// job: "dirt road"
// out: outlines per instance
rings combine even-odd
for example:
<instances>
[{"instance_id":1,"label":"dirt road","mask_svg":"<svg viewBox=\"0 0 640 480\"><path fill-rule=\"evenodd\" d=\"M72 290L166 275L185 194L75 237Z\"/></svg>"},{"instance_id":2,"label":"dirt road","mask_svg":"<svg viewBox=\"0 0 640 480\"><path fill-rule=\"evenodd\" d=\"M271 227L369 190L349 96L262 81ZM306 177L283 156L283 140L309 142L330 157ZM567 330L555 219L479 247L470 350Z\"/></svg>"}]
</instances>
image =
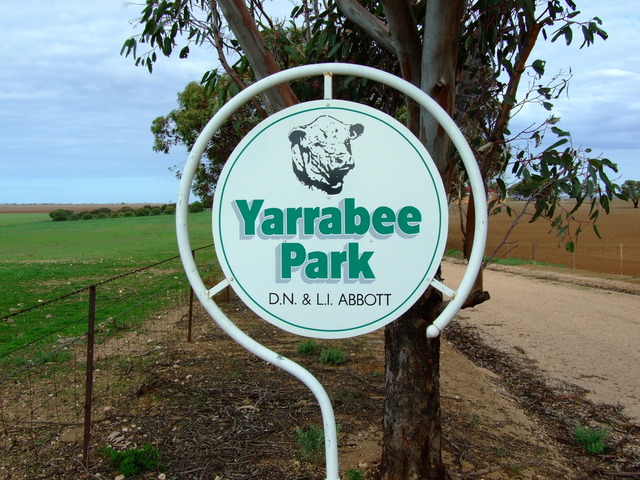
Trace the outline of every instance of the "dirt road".
<instances>
[{"instance_id":1,"label":"dirt road","mask_svg":"<svg viewBox=\"0 0 640 480\"><path fill-rule=\"evenodd\" d=\"M640 295L623 293L543 278L535 278L512 273L507 269L490 269L485 272L485 289L491 293L491 300L472 309L462 311L454 321L467 322L480 330L484 338L494 346L513 355L523 355L537 363L542 371L548 374L551 379L557 379L577 385L589 391L587 398L595 402L622 406L626 415L636 422L640 421ZM446 261L443 265L445 284L456 288L464 272L464 265Z\"/></svg>"}]
</instances>

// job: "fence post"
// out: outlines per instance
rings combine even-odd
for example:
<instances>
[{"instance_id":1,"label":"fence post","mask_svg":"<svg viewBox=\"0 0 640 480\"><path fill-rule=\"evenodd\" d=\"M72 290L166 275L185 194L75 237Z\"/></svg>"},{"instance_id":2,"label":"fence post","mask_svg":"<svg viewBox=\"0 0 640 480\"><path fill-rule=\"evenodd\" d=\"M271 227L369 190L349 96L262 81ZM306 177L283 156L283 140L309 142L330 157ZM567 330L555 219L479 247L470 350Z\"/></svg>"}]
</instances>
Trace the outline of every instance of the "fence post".
<instances>
[{"instance_id":1,"label":"fence post","mask_svg":"<svg viewBox=\"0 0 640 480\"><path fill-rule=\"evenodd\" d=\"M623 273L623 244L620 244L620 274L622 277Z\"/></svg>"},{"instance_id":2,"label":"fence post","mask_svg":"<svg viewBox=\"0 0 640 480\"><path fill-rule=\"evenodd\" d=\"M536 243L534 242L533 241L531 245L532 247L532 261L533 265L536 265Z\"/></svg>"},{"instance_id":3,"label":"fence post","mask_svg":"<svg viewBox=\"0 0 640 480\"><path fill-rule=\"evenodd\" d=\"M96 286L92 285L89 289L89 311L88 320L87 343L86 378L85 389L84 420L83 459L84 466L88 468L89 447L91 436L91 424L92 404L93 382L94 360L95 313L96 309Z\"/></svg>"},{"instance_id":4,"label":"fence post","mask_svg":"<svg viewBox=\"0 0 640 480\"><path fill-rule=\"evenodd\" d=\"M190 283L189 298L188 323L187 328L188 329L187 334L187 341L192 343L192 322L193 314L194 292L193 288ZM192 250L191 252L194 259L195 259L195 250Z\"/></svg>"}]
</instances>

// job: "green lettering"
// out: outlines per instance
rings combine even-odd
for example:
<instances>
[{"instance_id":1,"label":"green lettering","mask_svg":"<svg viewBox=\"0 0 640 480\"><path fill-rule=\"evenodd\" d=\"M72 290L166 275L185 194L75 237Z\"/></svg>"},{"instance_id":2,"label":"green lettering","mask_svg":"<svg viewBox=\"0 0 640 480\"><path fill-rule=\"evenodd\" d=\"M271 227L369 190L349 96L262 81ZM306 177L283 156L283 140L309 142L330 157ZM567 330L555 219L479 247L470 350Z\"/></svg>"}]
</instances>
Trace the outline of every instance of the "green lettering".
<instances>
[{"instance_id":1,"label":"green lettering","mask_svg":"<svg viewBox=\"0 0 640 480\"><path fill-rule=\"evenodd\" d=\"M366 279L374 279L375 276L368 262L371 258L374 252L370 251L364 252L359 256L359 243L348 243L348 277L351 279L358 279L361 275Z\"/></svg>"},{"instance_id":2,"label":"green lettering","mask_svg":"<svg viewBox=\"0 0 640 480\"><path fill-rule=\"evenodd\" d=\"M306 251L303 245L299 243L283 243L281 246L281 275L283 279L291 279L292 270L296 267L300 267L304 264L306 257Z\"/></svg>"},{"instance_id":3,"label":"green lettering","mask_svg":"<svg viewBox=\"0 0 640 480\"><path fill-rule=\"evenodd\" d=\"M265 217L261 225L261 230L263 234L268 236L275 235L282 235L284 232L284 225L283 210L276 208L268 208L264 210Z\"/></svg>"},{"instance_id":4,"label":"green lettering","mask_svg":"<svg viewBox=\"0 0 640 480\"><path fill-rule=\"evenodd\" d=\"M253 200L249 208L247 200L236 200L235 203L244 223L244 227L243 229L244 235L250 236L251 235L255 235L256 231L256 221L261 208L265 200Z\"/></svg>"},{"instance_id":5,"label":"green lettering","mask_svg":"<svg viewBox=\"0 0 640 480\"><path fill-rule=\"evenodd\" d=\"M363 207L355 207L355 199L351 198L346 198L344 204L344 214L345 234L350 235L356 234L357 235L363 235L368 231L370 224L370 219L368 211Z\"/></svg>"},{"instance_id":6,"label":"green lettering","mask_svg":"<svg viewBox=\"0 0 640 480\"><path fill-rule=\"evenodd\" d=\"M296 235L297 231L298 224L297 223L300 218L302 218L302 210L301 206L296 208L287 208L287 215L286 219L287 225L287 235Z\"/></svg>"},{"instance_id":7,"label":"green lettering","mask_svg":"<svg viewBox=\"0 0 640 480\"><path fill-rule=\"evenodd\" d=\"M338 235L342 233L341 217L342 217L340 209L335 207L327 207L322 209L322 216L319 222L318 229L319 232L324 235Z\"/></svg>"},{"instance_id":8,"label":"green lettering","mask_svg":"<svg viewBox=\"0 0 640 480\"><path fill-rule=\"evenodd\" d=\"M374 230L378 233L384 235L392 234L394 231L394 224L396 220L395 213L391 208L385 206L381 206L376 209L373 213L372 218L372 225Z\"/></svg>"},{"instance_id":9,"label":"green lettering","mask_svg":"<svg viewBox=\"0 0 640 480\"><path fill-rule=\"evenodd\" d=\"M305 268L305 274L307 278L312 280L321 279L326 279L328 276L328 255L320 251L314 251L309 253L308 258L308 262Z\"/></svg>"},{"instance_id":10,"label":"green lettering","mask_svg":"<svg viewBox=\"0 0 640 480\"><path fill-rule=\"evenodd\" d=\"M315 220L319 217L320 211L319 207L312 208L304 208L304 220L303 218L304 226L304 231L303 229L305 235L313 235L315 232Z\"/></svg>"},{"instance_id":11,"label":"green lettering","mask_svg":"<svg viewBox=\"0 0 640 480\"><path fill-rule=\"evenodd\" d=\"M341 274L342 267L343 263L347 261L347 251L343 250L344 251L334 251L330 252L331 260L331 279L340 279L342 275Z\"/></svg>"},{"instance_id":12,"label":"green lettering","mask_svg":"<svg viewBox=\"0 0 640 480\"><path fill-rule=\"evenodd\" d=\"M420 229L419 225L422 219L420 211L416 207L412 206L404 206L398 213L398 226L400 230L404 233L408 235L413 235L419 233Z\"/></svg>"}]
</instances>

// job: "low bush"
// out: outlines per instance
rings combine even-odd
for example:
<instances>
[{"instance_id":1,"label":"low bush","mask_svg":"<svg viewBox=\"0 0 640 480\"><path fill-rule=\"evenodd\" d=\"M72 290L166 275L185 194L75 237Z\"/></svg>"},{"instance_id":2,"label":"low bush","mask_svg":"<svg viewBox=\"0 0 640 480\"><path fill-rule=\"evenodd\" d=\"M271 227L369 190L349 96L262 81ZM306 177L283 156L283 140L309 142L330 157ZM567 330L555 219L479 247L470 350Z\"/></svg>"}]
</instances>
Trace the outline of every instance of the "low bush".
<instances>
[{"instance_id":1,"label":"low bush","mask_svg":"<svg viewBox=\"0 0 640 480\"><path fill-rule=\"evenodd\" d=\"M197 201L190 204L188 209L189 213L198 213L204 211L204 206L202 202L198 201Z\"/></svg>"},{"instance_id":2,"label":"low bush","mask_svg":"<svg viewBox=\"0 0 640 480\"><path fill-rule=\"evenodd\" d=\"M588 427L584 427L576 422L574 430L574 437L577 443L581 445L587 453L594 454L600 454L605 450L607 445L605 441L610 431L608 428L603 428L597 429Z\"/></svg>"},{"instance_id":3,"label":"low bush","mask_svg":"<svg viewBox=\"0 0 640 480\"><path fill-rule=\"evenodd\" d=\"M69 219L73 213L71 210L63 209L57 209L55 210L50 212L49 215L52 221L65 221L69 220Z\"/></svg>"},{"instance_id":4,"label":"low bush","mask_svg":"<svg viewBox=\"0 0 640 480\"><path fill-rule=\"evenodd\" d=\"M326 365L340 365L346 363L346 354L341 349L332 347L327 349L323 349L320 354L320 362Z\"/></svg>"},{"instance_id":5,"label":"low bush","mask_svg":"<svg viewBox=\"0 0 640 480\"><path fill-rule=\"evenodd\" d=\"M312 355L317 353L319 349L318 345L314 339L307 339L307 340L299 344L298 343L297 352L300 355L306 355L304 356Z\"/></svg>"},{"instance_id":6,"label":"low bush","mask_svg":"<svg viewBox=\"0 0 640 480\"><path fill-rule=\"evenodd\" d=\"M299 427L296 428L298 445L300 446L303 459L313 463L318 463L322 461L324 457L325 447L324 431L315 424L311 424L309 427L304 429Z\"/></svg>"},{"instance_id":7,"label":"low bush","mask_svg":"<svg viewBox=\"0 0 640 480\"><path fill-rule=\"evenodd\" d=\"M159 462L160 457L159 452L151 445L146 445L139 449L134 448L122 451L117 451L109 446L102 449L102 453L107 457L112 466L118 470L123 475L128 478L139 474L146 471L163 470L163 465Z\"/></svg>"}]
</instances>

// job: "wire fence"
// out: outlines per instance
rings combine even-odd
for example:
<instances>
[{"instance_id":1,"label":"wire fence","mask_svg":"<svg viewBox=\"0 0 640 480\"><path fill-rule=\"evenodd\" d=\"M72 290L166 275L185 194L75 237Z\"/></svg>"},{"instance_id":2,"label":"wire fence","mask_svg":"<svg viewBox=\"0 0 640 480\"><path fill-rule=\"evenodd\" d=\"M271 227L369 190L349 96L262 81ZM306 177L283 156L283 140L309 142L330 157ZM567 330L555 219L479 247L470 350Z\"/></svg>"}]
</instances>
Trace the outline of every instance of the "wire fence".
<instances>
[{"instance_id":1,"label":"wire fence","mask_svg":"<svg viewBox=\"0 0 640 480\"><path fill-rule=\"evenodd\" d=\"M0 474L0 480L19 479L55 478L55 464L59 462L61 471L70 458L88 465L93 451L91 436L93 426L108 419L120 399L144 372L139 367L142 357L154 355L162 359L171 343L190 341L193 295L181 265L180 258L176 256L92 285L74 292L3 317L4 328L15 328L17 338L26 336L23 326L28 325L36 336L14 348L4 349L0 355ZM213 248L207 246L194 252L201 275L213 284L221 278ZM60 325L51 329L51 324L61 319Z\"/></svg>"},{"instance_id":2,"label":"wire fence","mask_svg":"<svg viewBox=\"0 0 640 480\"><path fill-rule=\"evenodd\" d=\"M568 252L563 245L552 243L514 241L502 244L488 243L485 250L485 255L492 255L499 259L515 259L529 261L534 264L541 264L556 265L581 270L600 273L624 276L640 276L640 245L614 244L589 244L577 243L574 252ZM463 250L461 237L449 236L446 249Z\"/></svg>"}]
</instances>

